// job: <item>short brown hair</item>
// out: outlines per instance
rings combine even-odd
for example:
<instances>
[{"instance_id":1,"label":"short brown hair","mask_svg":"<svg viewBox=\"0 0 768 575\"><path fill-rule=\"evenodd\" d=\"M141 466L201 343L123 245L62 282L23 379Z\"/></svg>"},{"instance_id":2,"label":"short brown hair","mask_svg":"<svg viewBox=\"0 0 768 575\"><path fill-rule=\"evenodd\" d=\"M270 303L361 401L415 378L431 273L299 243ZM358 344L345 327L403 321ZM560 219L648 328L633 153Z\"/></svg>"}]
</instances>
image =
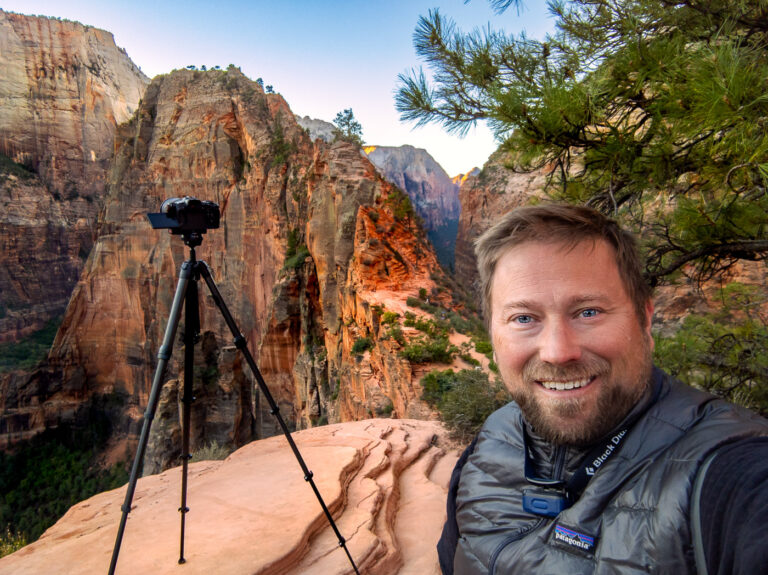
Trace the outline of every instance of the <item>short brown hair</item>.
<instances>
[{"instance_id":1,"label":"short brown hair","mask_svg":"<svg viewBox=\"0 0 768 575\"><path fill-rule=\"evenodd\" d=\"M491 286L497 262L508 249L520 244L533 241L559 243L574 246L585 239L606 240L615 250L618 271L629 297L633 301L638 319L643 325L647 321L646 305L651 296L651 290L642 273L643 264L633 235L619 226L616 222L591 208L566 204L545 204L517 208L507 213L474 242L481 289L482 304L486 325L490 327L491 297Z\"/></svg>"}]
</instances>

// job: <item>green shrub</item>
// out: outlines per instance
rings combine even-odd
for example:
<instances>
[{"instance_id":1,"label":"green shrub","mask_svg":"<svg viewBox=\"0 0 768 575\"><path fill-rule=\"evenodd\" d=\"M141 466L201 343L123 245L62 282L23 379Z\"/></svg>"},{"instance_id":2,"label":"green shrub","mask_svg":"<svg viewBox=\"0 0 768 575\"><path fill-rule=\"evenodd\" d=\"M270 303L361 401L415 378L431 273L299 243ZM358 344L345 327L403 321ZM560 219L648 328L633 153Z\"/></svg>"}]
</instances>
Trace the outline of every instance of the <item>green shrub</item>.
<instances>
[{"instance_id":1,"label":"green shrub","mask_svg":"<svg viewBox=\"0 0 768 575\"><path fill-rule=\"evenodd\" d=\"M28 544L26 538L23 534L16 534L11 532L10 528L6 526L5 533L0 532L0 558L15 552Z\"/></svg>"},{"instance_id":2,"label":"green shrub","mask_svg":"<svg viewBox=\"0 0 768 575\"><path fill-rule=\"evenodd\" d=\"M768 327L761 310L767 298L759 287L733 283L723 289L720 297L723 307L716 313L688 316L675 334L669 337L655 336L654 360L656 364L690 385L705 389L736 403L752 408L762 415L768 414Z\"/></svg>"},{"instance_id":3,"label":"green shrub","mask_svg":"<svg viewBox=\"0 0 768 575\"><path fill-rule=\"evenodd\" d=\"M219 444L218 442L214 440L208 444L192 453L191 462L202 461L207 461L224 460L232 452L227 446Z\"/></svg>"},{"instance_id":4,"label":"green shrub","mask_svg":"<svg viewBox=\"0 0 768 575\"><path fill-rule=\"evenodd\" d=\"M454 437L465 442L470 440L478 431L488 416L511 400L509 393L498 380L491 384L486 373L478 370L462 370L456 374L449 388L443 394L438 406L442 418Z\"/></svg>"},{"instance_id":5,"label":"green shrub","mask_svg":"<svg viewBox=\"0 0 768 575\"><path fill-rule=\"evenodd\" d=\"M393 186L386 199L385 203L391 210L396 221L401 222L406 219L409 223L417 218L416 214L410 199L407 194L400 189Z\"/></svg>"},{"instance_id":6,"label":"green shrub","mask_svg":"<svg viewBox=\"0 0 768 575\"><path fill-rule=\"evenodd\" d=\"M368 337L361 337L356 340L353 345L352 350L352 354L357 355L362 355L366 351L371 349L374 344L372 339Z\"/></svg>"},{"instance_id":7,"label":"green shrub","mask_svg":"<svg viewBox=\"0 0 768 575\"><path fill-rule=\"evenodd\" d=\"M376 408L376 415L380 417L386 417L390 416L394 409L393 403L391 399L387 398L385 404Z\"/></svg>"},{"instance_id":8,"label":"green shrub","mask_svg":"<svg viewBox=\"0 0 768 575\"><path fill-rule=\"evenodd\" d=\"M475 349L477 352L487 356L492 355L493 351L492 345L490 341L484 340L479 341L475 341Z\"/></svg>"},{"instance_id":9,"label":"green shrub","mask_svg":"<svg viewBox=\"0 0 768 575\"><path fill-rule=\"evenodd\" d=\"M390 328L389 328L385 334L385 338L391 338L395 341L401 346L406 346L406 340L402 328L398 325L394 325Z\"/></svg>"},{"instance_id":10,"label":"green shrub","mask_svg":"<svg viewBox=\"0 0 768 575\"><path fill-rule=\"evenodd\" d=\"M432 304L427 303L416 297L410 296L406 300L406 304L410 307L421 309L428 312L432 314L436 314L440 308Z\"/></svg>"},{"instance_id":11,"label":"green shrub","mask_svg":"<svg viewBox=\"0 0 768 575\"><path fill-rule=\"evenodd\" d=\"M292 142L286 139L285 133L282 123L282 116L278 113L273 124L269 146L271 155L270 168L282 166L287 163L289 158L296 150L296 145Z\"/></svg>"},{"instance_id":12,"label":"green shrub","mask_svg":"<svg viewBox=\"0 0 768 575\"><path fill-rule=\"evenodd\" d=\"M31 161L26 164L17 163L7 156L0 154L0 175L6 174L15 176L25 180L34 177L35 173L31 163Z\"/></svg>"},{"instance_id":13,"label":"green shrub","mask_svg":"<svg viewBox=\"0 0 768 575\"><path fill-rule=\"evenodd\" d=\"M458 352L458 348L450 343L447 337L429 338L421 337L410 342L399 354L412 363L451 363L453 359L453 355Z\"/></svg>"},{"instance_id":14,"label":"green shrub","mask_svg":"<svg viewBox=\"0 0 768 575\"><path fill-rule=\"evenodd\" d=\"M421 287L419 290L418 296L420 300L425 301L427 300L428 294L426 288Z\"/></svg>"},{"instance_id":15,"label":"green shrub","mask_svg":"<svg viewBox=\"0 0 768 575\"><path fill-rule=\"evenodd\" d=\"M306 245L301 244L296 250L295 254L285 258L283 269L290 270L294 270L300 267L305 261L307 257L311 255Z\"/></svg>"},{"instance_id":16,"label":"green shrub","mask_svg":"<svg viewBox=\"0 0 768 575\"><path fill-rule=\"evenodd\" d=\"M381 323L385 325L391 325L396 323L400 316L397 312L387 311L382 314Z\"/></svg>"},{"instance_id":17,"label":"green shrub","mask_svg":"<svg viewBox=\"0 0 768 575\"><path fill-rule=\"evenodd\" d=\"M446 392L451 389L456 378L456 374L452 369L442 370L433 370L426 374L420 381L422 388L421 399L427 403L432 407L436 407Z\"/></svg>"}]
</instances>

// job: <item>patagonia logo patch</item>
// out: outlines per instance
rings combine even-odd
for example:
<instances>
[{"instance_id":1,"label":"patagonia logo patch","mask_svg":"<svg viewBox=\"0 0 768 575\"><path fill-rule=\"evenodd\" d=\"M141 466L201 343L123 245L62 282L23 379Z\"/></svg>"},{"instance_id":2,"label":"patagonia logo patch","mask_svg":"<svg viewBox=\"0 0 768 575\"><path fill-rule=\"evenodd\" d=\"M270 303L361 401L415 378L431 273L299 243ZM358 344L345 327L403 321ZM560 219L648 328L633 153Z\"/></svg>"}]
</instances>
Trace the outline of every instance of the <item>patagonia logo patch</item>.
<instances>
[{"instance_id":1,"label":"patagonia logo patch","mask_svg":"<svg viewBox=\"0 0 768 575\"><path fill-rule=\"evenodd\" d=\"M590 554L594 552L595 542L595 537L582 533L559 524L556 524L554 532L554 541L563 545L572 550L579 550Z\"/></svg>"}]
</instances>

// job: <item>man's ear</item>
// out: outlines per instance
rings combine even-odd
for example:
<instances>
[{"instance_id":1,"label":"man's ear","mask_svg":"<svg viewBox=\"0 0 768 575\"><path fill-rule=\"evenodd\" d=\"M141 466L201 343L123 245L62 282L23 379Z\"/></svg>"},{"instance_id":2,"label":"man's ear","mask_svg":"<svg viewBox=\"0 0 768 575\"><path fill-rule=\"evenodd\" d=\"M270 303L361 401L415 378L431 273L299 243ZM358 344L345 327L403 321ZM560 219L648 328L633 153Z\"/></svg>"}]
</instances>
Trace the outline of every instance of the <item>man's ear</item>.
<instances>
[{"instance_id":1,"label":"man's ear","mask_svg":"<svg viewBox=\"0 0 768 575\"><path fill-rule=\"evenodd\" d=\"M651 333L652 319L653 314L654 310L654 305L652 299L649 298L645 305L646 319L646 325L643 327L649 339L651 351L653 351L655 342L654 341Z\"/></svg>"}]
</instances>

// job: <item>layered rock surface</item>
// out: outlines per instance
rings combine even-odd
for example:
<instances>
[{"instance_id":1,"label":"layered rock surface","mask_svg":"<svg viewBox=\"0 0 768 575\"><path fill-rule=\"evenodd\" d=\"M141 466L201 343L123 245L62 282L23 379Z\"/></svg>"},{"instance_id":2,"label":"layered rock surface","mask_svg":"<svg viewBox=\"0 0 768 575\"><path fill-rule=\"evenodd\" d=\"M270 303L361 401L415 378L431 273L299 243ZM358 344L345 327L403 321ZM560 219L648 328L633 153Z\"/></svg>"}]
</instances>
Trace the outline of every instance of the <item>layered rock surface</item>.
<instances>
[{"instance_id":1,"label":"layered rock surface","mask_svg":"<svg viewBox=\"0 0 768 575\"><path fill-rule=\"evenodd\" d=\"M116 46L111 33L77 23L50 18L19 15L0 10L0 66L3 70L3 78L0 82L0 153L33 167L52 191L66 197L91 198L103 194L106 170L113 151L113 136L116 125L128 120L135 110L147 84L147 79L123 51Z\"/></svg>"},{"instance_id":2,"label":"layered rock surface","mask_svg":"<svg viewBox=\"0 0 768 575\"><path fill-rule=\"evenodd\" d=\"M95 238L97 215L103 204L107 170L114 150L114 135L117 124L126 121L135 110L147 84L146 78L115 43L112 34L73 22L8 13L0 10L0 140L0 341L20 339L39 328L47 321L62 314Z\"/></svg>"},{"instance_id":3,"label":"layered rock surface","mask_svg":"<svg viewBox=\"0 0 768 575\"><path fill-rule=\"evenodd\" d=\"M179 529L180 467L139 480L117 563L117 573L138 573L327 575L352 573L352 569L284 437L276 437L247 444L223 461L208 461L190 464L184 565L178 565ZM373 420L320 427L292 435L361 573L384 575L426 575L439 573L435 548L445 516L445 497L450 474L457 457L439 423L410 420ZM125 486L77 504L37 541L0 560L0 574L37 574L102 573L108 570L125 496Z\"/></svg>"}]
</instances>

